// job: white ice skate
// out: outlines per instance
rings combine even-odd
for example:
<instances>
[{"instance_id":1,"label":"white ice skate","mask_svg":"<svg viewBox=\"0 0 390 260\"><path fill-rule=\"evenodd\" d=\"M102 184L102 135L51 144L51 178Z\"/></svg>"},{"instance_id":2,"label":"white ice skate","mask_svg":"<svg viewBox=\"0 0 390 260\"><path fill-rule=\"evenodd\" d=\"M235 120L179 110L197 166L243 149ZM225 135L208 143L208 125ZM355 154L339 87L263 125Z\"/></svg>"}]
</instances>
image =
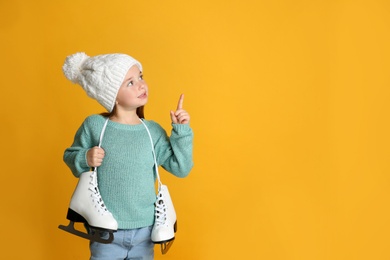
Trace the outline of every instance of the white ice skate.
<instances>
[{"instance_id":1,"label":"white ice skate","mask_svg":"<svg viewBox=\"0 0 390 260\"><path fill-rule=\"evenodd\" d=\"M118 226L117 222L113 216L108 210L105 205L99 191L97 181L97 168L93 169L95 170L82 173L75 190L72 196L66 219L71 220L68 226L59 225L59 228L63 230L89 240L104 243L111 243L113 240L113 232L117 231ZM75 229L73 223L78 222L84 223L89 232L85 233ZM99 147L101 147L102 139L108 122L107 118L100 134ZM108 232L109 237L106 239L100 236L102 232Z\"/></svg>"},{"instance_id":2,"label":"white ice skate","mask_svg":"<svg viewBox=\"0 0 390 260\"><path fill-rule=\"evenodd\" d=\"M149 130L145 123L141 119L141 122L144 126L148 133L151 143L152 151L154 159L154 163L155 171L158 183L158 191L157 198L155 204L155 220L151 234L151 239L153 243L157 244L161 244L161 250L162 254L166 254L174 241L177 228L177 222L176 213L170 196L169 191L167 186L162 184L160 178L158 170L158 166L152 138Z\"/></svg>"},{"instance_id":3,"label":"white ice skate","mask_svg":"<svg viewBox=\"0 0 390 260\"><path fill-rule=\"evenodd\" d=\"M174 241L175 237L175 233L177 230L177 224L176 213L169 193L167 185L161 185L158 192L157 197L155 211L155 222L152 230L151 237L152 242L156 244L161 244L161 251L164 255L169 249Z\"/></svg>"},{"instance_id":4,"label":"white ice skate","mask_svg":"<svg viewBox=\"0 0 390 260\"><path fill-rule=\"evenodd\" d=\"M112 214L107 209L101 197L97 184L97 175L96 171L89 171L81 174L79 181L71 199L71 200L67 215L67 219L71 221L68 226L59 225L59 228L75 235L94 241L102 243L111 243L113 239L113 232L117 231L118 225ZM83 222L90 231L88 234L75 229L73 224L76 222ZM100 236L102 231L107 231L110 236L106 239Z\"/></svg>"}]
</instances>

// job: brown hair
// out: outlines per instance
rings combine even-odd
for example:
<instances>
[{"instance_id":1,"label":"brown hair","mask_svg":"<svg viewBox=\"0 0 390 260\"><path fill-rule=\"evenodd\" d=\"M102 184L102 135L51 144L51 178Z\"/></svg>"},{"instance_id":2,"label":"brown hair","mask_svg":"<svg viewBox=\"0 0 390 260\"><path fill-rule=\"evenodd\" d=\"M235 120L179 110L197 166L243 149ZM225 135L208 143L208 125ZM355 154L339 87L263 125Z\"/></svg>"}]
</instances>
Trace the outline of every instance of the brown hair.
<instances>
[{"instance_id":1,"label":"brown hair","mask_svg":"<svg viewBox=\"0 0 390 260\"><path fill-rule=\"evenodd\" d=\"M143 119L145 118L144 113L144 106L142 106L137 108L136 113L137 114L139 118ZM116 106L114 106L113 110L110 112L104 112L99 115L101 115L105 117L110 117L114 115L116 111Z\"/></svg>"}]
</instances>

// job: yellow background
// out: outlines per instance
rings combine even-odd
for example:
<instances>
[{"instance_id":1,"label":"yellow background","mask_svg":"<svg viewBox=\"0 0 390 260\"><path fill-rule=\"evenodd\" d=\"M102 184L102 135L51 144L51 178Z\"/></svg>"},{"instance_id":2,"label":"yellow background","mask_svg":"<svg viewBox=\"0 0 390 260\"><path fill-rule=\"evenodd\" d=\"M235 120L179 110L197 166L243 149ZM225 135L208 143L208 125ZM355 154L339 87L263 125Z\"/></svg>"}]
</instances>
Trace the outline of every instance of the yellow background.
<instances>
[{"instance_id":1,"label":"yellow background","mask_svg":"<svg viewBox=\"0 0 390 260\"><path fill-rule=\"evenodd\" d=\"M77 182L61 159L64 149L72 144L74 133L87 115L103 112L103 108L87 96L79 86L71 84L62 74L61 67L66 56L79 51L92 55L116 52L128 53L141 61L151 94L146 110L147 118L158 121L170 132L169 109L175 109L180 92L186 94L184 106L191 114L195 134L194 153L195 167L187 179L178 179L162 172L162 179L169 187L178 213L178 231L175 242L167 255L163 256L156 246L156 259L212 260L217 259L317 260L328 259L390 259L389 188L389 135L390 3L386 0L316 0L278 0L272 1L250 0L196 1L162 0L132 1L128 0L4 1L0 2L1 145L0 238L1 259L89 259L88 242L57 229L58 224L67 224L66 213L71 194Z\"/></svg>"}]
</instances>

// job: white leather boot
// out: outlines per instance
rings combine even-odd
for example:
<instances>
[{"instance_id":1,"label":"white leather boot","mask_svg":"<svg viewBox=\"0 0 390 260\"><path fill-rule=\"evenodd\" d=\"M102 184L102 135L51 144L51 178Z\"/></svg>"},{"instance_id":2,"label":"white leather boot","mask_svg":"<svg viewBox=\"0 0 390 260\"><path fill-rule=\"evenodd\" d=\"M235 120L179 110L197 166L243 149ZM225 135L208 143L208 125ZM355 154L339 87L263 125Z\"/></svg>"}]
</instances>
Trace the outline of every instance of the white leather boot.
<instances>
[{"instance_id":1,"label":"white leather boot","mask_svg":"<svg viewBox=\"0 0 390 260\"><path fill-rule=\"evenodd\" d=\"M110 243L113 239L113 232L117 231L118 225L115 219L105 206L100 194L97 183L97 173L94 171L91 171L82 173L72 197L68 211L67 218L70 222L68 226L59 225L59 228L76 235L90 240L102 243ZM90 229L91 233L84 233L75 229L74 228L74 222L82 222ZM109 238L105 239L100 236L101 231L105 231L109 233Z\"/></svg>"},{"instance_id":2,"label":"white leather boot","mask_svg":"<svg viewBox=\"0 0 390 260\"><path fill-rule=\"evenodd\" d=\"M161 185L157 196L155 214L155 222L152 231L151 236L151 240L156 244L161 244L161 250L164 255L167 252L172 244L175 237L175 233L177 229L177 224L176 213L169 193L167 185Z\"/></svg>"}]
</instances>

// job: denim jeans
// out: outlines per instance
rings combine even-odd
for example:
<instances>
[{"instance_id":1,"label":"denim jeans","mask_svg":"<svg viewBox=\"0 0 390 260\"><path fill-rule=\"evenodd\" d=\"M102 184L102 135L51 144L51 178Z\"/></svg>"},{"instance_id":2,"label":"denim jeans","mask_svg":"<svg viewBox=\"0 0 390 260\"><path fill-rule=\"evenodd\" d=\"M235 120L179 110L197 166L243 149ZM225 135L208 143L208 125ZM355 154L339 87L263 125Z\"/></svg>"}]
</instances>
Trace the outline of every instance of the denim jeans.
<instances>
[{"instance_id":1,"label":"denim jeans","mask_svg":"<svg viewBox=\"0 0 390 260\"><path fill-rule=\"evenodd\" d=\"M109 244L104 244L96 242L90 242L90 249L91 255L90 260L154 260L154 245L151 239L151 234L152 226L149 227L146 227L137 229L119 230L114 233L114 240ZM103 232L102 236L108 238L108 232Z\"/></svg>"}]
</instances>

